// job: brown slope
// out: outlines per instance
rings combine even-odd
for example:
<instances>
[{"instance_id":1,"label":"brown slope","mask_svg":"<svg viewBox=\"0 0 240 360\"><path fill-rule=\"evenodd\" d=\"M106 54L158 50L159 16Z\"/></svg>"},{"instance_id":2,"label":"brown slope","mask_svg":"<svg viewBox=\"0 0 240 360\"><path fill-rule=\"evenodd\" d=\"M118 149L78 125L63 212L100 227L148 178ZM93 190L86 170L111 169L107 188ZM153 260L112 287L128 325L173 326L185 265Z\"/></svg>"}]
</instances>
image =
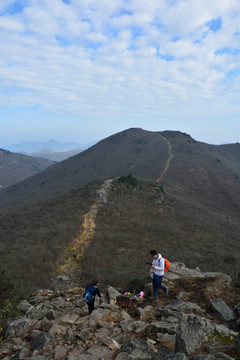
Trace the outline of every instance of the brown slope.
<instances>
[{"instance_id":1,"label":"brown slope","mask_svg":"<svg viewBox=\"0 0 240 360\"><path fill-rule=\"evenodd\" d=\"M178 132L166 131L160 133L170 142L173 155L169 168L161 182L163 186L169 193L182 199L190 201L194 204L203 205L210 209L224 214L231 220L232 216L239 218L240 212L240 144L223 145L217 146L195 141L189 135Z\"/></svg>"},{"instance_id":2,"label":"brown slope","mask_svg":"<svg viewBox=\"0 0 240 360\"><path fill-rule=\"evenodd\" d=\"M37 200L42 200L49 196L54 196L58 194L65 193L78 188L92 181L109 177L119 176L131 174L139 179L156 180L164 169L168 156L168 146L165 139L159 134L155 132L151 132L133 128L119 133L109 137L83 152L57 164L35 176L6 190L0 194L0 208L10 207L27 203Z\"/></svg>"},{"instance_id":3,"label":"brown slope","mask_svg":"<svg viewBox=\"0 0 240 360\"><path fill-rule=\"evenodd\" d=\"M108 201L98 212L95 222L96 227L94 237L85 250L81 265L81 278L84 283L97 274L103 283L121 287L126 286L128 282L134 279L142 279L148 276L148 270L144 262L150 261L149 250L155 249L172 262L182 262L191 268L199 267L203 271L217 271L226 273L235 278L240 271L239 257L240 253L239 231L240 221L230 222L222 216L179 199L174 201L163 195L160 187L148 182L141 182L139 187L134 189L119 181L114 181L111 189L108 194Z\"/></svg>"},{"instance_id":4,"label":"brown slope","mask_svg":"<svg viewBox=\"0 0 240 360\"><path fill-rule=\"evenodd\" d=\"M43 159L37 159L30 156L25 155L11 152L1 149L0 150L0 188L4 188L12 185L27 178L36 174L50 166L54 164L54 162L49 160Z\"/></svg>"}]
</instances>

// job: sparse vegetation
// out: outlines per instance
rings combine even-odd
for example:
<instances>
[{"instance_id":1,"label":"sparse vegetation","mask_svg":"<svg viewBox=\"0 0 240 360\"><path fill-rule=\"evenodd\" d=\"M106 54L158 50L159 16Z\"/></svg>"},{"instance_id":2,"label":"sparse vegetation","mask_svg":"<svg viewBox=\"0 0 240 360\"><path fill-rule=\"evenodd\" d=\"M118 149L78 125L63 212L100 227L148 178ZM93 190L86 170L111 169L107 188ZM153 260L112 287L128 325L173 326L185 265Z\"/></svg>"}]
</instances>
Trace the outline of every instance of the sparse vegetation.
<instances>
[{"instance_id":1,"label":"sparse vegetation","mask_svg":"<svg viewBox=\"0 0 240 360\"><path fill-rule=\"evenodd\" d=\"M1 341L7 322L8 319L12 317L16 314L16 296L14 292L15 288L15 283L13 279L8 275L6 271L2 271L0 275L0 341Z\"/></svg>"},{"instance_id":2,"label":"sparse vegetation","mask_svg":"<svg viewBox=\"0 0 240 360\"><path fill-rule=\"evenodd\" d=\"M130 279L146 277L148 271L145 266L150 249L155 248L171 261L180 261L191 267L199 266L202 271L216 271L225 272L236 279L240 271L238 259L240 255L239 232L240 227L239 218L239 184L240 172L239 144L220 146L209 145L193 141L189 135L171 131L161 132L149 132L139 129L130 129L102 141L91 148L61 163L56 164L23 182L0 192L0 238L0 263L8 267L10 273L16 280L19 293L47 286L52 274L56 272L59 261L63 260L64 251L81 231L82 216L87 213L95 199L95 192L106 177L121 176L120 180L114 182L112 189L108 195L108 203L101 208L97 216L94 238L85 250L81 266L81 280L83 284L98 273L101 282L119 287L126 287ZM164 170L170 154L170 146L173 157L166 173L157 186L154 181L160 177ZM221 159L221 167L215 159ZM90 181L97 181L85 186ZM135 149L142 149L139 153Z\"/></svg>"},{"instance_id":3,"label":"sparse vegetation","mask_svg":"<svg viewBox=\"0 0 240 360\"><path fill-rule=\"evenodd\" d=\"M59 262L64 253L64 249L80 232L82 221L82 215L86 213L94 201L96 189L100 186L101 182L93 184L89 184L84 188L75 191L66 196L62 196L46 200L45 202L36 204L22 209L16 212L9 212L0 215L0 236L2 240L0 250L0 263L7 268L9 273L16 281L16 287L15 291L21 296L39 288L47 287L51 277L56 271Z\"/></svg>"},{"instance_id":4,"label":"sparse vegetation","mask_svg":"<svg viewBox=\"0 0 240 360\"><path fill-rule=\"evenodd\" d=\"M126 184L128 187L135 188L139 186L139 181L130 174L127 176L121 176L118 181L121 183Z\"/></svg>"},{"instance_id":5,"label":"sparse vegetation","mask_svg":"<svg viewBox=\"0 0 240 360\"><path fill-rule=\"evenodd\" d=\"M146 283L146 279L142 279L136 278L132 280L128 283L127 290L128 291L134 294L140 293L140 291L143 291L145 287Z\"/></svg>"},{"instance_id":6,"label":"sparse vegetation","mask_svg":"<svg viewBox=\"0 0 240 360\"><path fill-rule=\"evenodd\" d=\"M109 194L110 202L100 209L96 219L96 232L93 240L85 251L85 256L82 262L82 275L85 282L97 272L101 282L125 289L129 282L129 278L144 278L149 274L144 262L149 261L149 250L155 248L172 262L183 262L189 267L200 267L202 271L217 271L226 273L235 278L240 269L238 259L240 252L240 245L238 241L239 233L239 227L237 223L228 221L221 216L209 212L204 208L200 208L176 198L172 199L167 197L161 203L155 202L160 190L157 185L149 182L139 182L140 186L135 189L129 188L123 183L115 181ZM231 252L234 246L235 252Z\"/></svg>"}]
</instances>

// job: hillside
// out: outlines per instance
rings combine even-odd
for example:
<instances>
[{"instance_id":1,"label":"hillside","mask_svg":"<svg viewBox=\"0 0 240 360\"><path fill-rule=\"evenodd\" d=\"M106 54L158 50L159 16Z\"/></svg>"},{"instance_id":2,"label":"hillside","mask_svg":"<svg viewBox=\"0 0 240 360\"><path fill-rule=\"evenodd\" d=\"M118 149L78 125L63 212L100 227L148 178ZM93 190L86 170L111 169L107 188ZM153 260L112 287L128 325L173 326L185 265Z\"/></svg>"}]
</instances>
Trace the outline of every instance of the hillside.
<instances>
[{"instance_id":1,"label":"hillside","mask_svg":"<svg viewBox=\"0 0 240 360\"><path fill-rule=\"evenodd\" d=\"M12 185L34 175L45 169L53 164L54 162L44 159L37 159L30 156L25 155L11 152L1 149L0 150L0 188L2 189Z\"/></svg>"},{"instance_id":2,"label":"hillside","mask_svg":"<svg viewBox=\"0 0 240 360\"><path fill-rule=\"evenodd\" d=\"M124 181L114 180L104 196L101 182L96 182L71 193L15 211L0 215L0 257L1 269L8 269L9 273L19 283L18 292L29 292L39 288L47 287L50 278L57 271L63 274L71 268L72 277L78 281L88 282L89 278L98 274L102 283L124 288L130 280L136 278L143 279L146 275L146 267L145 262L149 260L149 249L156 248L172 261L183 261L189 266L200 266L202 271L219 271L227 273L234 278L238 278L240 273L239 261L240 253L239 233L240 223L234 222L190 204L181 200L174 200L167 197L160 186L150 182L135 182L129 184L126 177Z\"/></svg>"},{"instance_id":3,"label":"hillside","mask_svg":"<svg viewBox=\"0 0 240 360\"><path fill-rule=\"evenodd\" d=\"M83 186L92 181L117 176L125 176L131 173L135 177L141 180L157 181L163 186L165 191L174 196L191 203L221 213L230 218L239 216L240 192L240 144L223 145L215 146L196 141L186 134L173 131L151 132L140 129L129 129L104 139L92 147L66 160L54 165L38 174L0 193L0 209L9 208L35 201L41 200L71 191Z\"/></svg>"},{"instance_id":4,"label":"hillside","mask_svg":"<svg viewBox=\"0 0 240 360\"><path fill-rule=\"evenodd\" d=\"M0 208L13 207L38 200L46 199L46 197L59 195L79 188L90 182L108 177L126 175L130 173L137 178L145 180L155 180L163 171L168 154L168 145L163 137L159 134L138 129L129 129L105 139L81 153L61 162L42 172L36 176L6 190L0 194Z\"/></svg>"},{"instance_id":5,"label":"hillside","mask_svg":"<svg viewBox=\"0 0 240 360\"><path fill-rule=\"evenodd\" d=\"M144 278L146 269L144 264L148 259L149 250L155 247L172 261L183 261L188 266L200 266L203 271L222 271L237 279L240 273L239 260L240 255L239 234L240 227L239 214L239 144L215 146L197 142L188 135L177 132L150 132L139 129L129 129L106 139L87 150L73 157L55 165L24 181L0 192L1 213L0 218L0 259L1 269L7 268L19 284L19 291L28 291L47 286L50 278L56 270L64 272L69 264L74 270L72 276L86 281L97 272L104 283L114 286L125 286L128 281L135 277ZM102 188L105 178L112 182L107 191Z\"/></svg>"},{"instance_id":6,"label":"hillside","mask_svg":"<svg viewBox=\"0 0 240 360\"><path fill-rule=\"evenodd\" d=\"M217 146L195 141L189 135L178 132L166 131L160 133L170 142L173 155L169 169L161 182L162 186L170 193L183 199L199 204L205 205L209 209L226 215L229 219L233 216L239 218L240 208L240 144L219 145Z\"/></svg>"}]
</instances>

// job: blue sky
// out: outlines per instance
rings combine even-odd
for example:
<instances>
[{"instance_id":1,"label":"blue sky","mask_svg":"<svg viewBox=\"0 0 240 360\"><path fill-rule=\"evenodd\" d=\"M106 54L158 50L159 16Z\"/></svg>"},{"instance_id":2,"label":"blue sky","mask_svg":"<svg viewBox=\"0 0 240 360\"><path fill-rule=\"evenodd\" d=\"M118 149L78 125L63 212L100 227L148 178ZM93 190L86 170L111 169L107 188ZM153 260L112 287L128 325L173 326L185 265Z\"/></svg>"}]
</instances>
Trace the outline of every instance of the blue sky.
<instances>
[{"instance_id":1,"label":"blue sky","mask_svg":"<svg viewBox=\"0 0 240 360\"><path fill-rule=\"evenodd\" d=\"M62 141L76 141L83 143L104 138L119 131L132 127L140 127L149 131L178 130L188 133L197 140L215 144L240 141L240 2L236 0L220 1L216 0L53 0L0 0L0 148L7 144L28 141L46 141L53 138Z\"/></svg>"}]
</instances>

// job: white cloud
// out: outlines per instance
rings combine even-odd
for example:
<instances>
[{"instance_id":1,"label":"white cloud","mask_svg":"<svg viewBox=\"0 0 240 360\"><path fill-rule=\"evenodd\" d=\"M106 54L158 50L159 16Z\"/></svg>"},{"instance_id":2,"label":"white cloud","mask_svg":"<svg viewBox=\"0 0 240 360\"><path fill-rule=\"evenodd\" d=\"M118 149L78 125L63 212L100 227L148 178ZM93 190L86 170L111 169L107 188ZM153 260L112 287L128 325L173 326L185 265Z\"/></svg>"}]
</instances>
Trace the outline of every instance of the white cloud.
<instances>
[{"instance_id":1,"label":"white cloud","mask_svg":"<svg viewBox=\"0 0 240 360\"><path fill-rule=\"evenodd\" d=\"M103 1L71 0L68 5L61 0L29 0L21 10L3 13L0 17L0 34L1 38L0 51L0 79L3 91L0 100L1 106L24 106L29 107L39 104L48 110L82 115L86 118L119 118L126 116L131 118L186 117L204 117L222 113L235 115L240 112L240 105L237 101L239 91L240 51L239 47L240 19L240 2L233 0L225 2L201 0L180 0L176 1L162 0ZM219 28L215 31L207 24L216 19L221 19ZM4 11L13 1L5 1L0 10Z\"/></svg>"}]
</instances>

